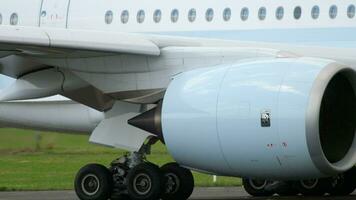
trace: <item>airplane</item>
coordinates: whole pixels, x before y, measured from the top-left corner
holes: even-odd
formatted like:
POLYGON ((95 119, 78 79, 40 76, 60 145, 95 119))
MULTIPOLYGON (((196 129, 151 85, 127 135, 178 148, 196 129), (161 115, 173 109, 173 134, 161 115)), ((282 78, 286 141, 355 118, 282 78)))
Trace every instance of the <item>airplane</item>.
POLYGON ((5 126, 86 134, 90 134, 89 142, 129 151, 128 155, 113 160, 109 167, 96 164, 89 164, 80 169, 75 179, 75 192, 81 200, 129 199, 136 200, 184 200, 189 198, 194 188, 194 181, 191 170, 223 176, 242 177, 245 190, 253 196, 288 195, 349 195, 356 187, 356 139, 355 135, 356 115, 356 36, 355 0, 325 0, 321 1, 299 0, 252 0, 248 1, 218 0, 173 1, 161 0, 1 0, 0 5, 0 73, 11 80, 9 84, 3 87, 0 94, 0 123, 5 126), (146 159, 152 145, 159 141, 163 142, 176 162, 159 167, 146 159))

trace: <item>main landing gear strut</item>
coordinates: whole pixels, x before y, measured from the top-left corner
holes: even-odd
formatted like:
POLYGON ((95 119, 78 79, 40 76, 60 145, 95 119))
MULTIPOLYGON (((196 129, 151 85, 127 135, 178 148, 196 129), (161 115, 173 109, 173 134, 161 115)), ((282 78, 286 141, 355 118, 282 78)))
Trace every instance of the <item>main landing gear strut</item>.
POLYGON ((124 200, 156 200, 160 199, 167 200, 187 200, 192 193, 194 186, 194 180, 191 171, 178 165, 177 163, 170 163, 166 164, 160 168, 156 165, 147 161, 144 156, 149 154, 151 145, 156 141, 152 141, 147 144, 143 145, 139 152, 134 152, 130 154, 113 161, 109 168, 98 164, 89 164, 80 169, 75 180, 75 190, 78 197, 82 200, 105 200, 109 199, 124 200))

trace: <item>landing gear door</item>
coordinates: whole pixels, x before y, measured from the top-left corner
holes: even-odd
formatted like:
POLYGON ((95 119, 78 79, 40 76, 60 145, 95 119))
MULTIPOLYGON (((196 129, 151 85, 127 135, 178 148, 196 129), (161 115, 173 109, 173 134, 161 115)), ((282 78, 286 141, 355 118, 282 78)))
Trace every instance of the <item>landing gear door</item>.
POLYGON ((66 28, 67 24, 68 16, 68 12, 69 4, 70 0, 43 0, 40 15, 40 26, 43 27, 62 28, 66 28))

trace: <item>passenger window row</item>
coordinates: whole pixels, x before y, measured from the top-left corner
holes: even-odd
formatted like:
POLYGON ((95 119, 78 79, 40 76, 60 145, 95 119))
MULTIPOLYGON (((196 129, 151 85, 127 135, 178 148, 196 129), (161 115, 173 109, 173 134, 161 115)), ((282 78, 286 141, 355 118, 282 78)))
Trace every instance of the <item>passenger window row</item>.
MULTIPOLYGON (((17 25, 19 20, 18 14, 16 13, 12 13, 10 17, 10 25, 17 25)), ((0 24, 4 23, 3 22, 3 17, 1 13, 0 15, 0 24)))
MULTIPOLYGON (((278 20, 283 20, 285 13, 285 8, 281 6, 276 8, 275 13, 275 18, 278 20)), ((245 7, 240 10, 240 19, 243 21, 248 21, 250 14, 249 8, 245 7)), ((260 7, 258 11, 258 18, 261 22, 267 18, 268 12, 266 7, 260 7)), ((338 8, 335 4, 329 7, 329 19, 335 19, 338 15, 338 8)), ((178 9, 173 9, 170 14, 170 19, 172 23, 177 23, 179 19, 180 15, 178 9)), ((319 18, 320 14, 320 7, 316 5, 311 8, 311 18, 315 20, 319 18)), ((214 9, 208 8, 205 13, 205 20, 208 22, 212 22, 215 14, 214 9)), ((294 8, 293 16, 295 20, 301 19, 303 15, 302 9, 301 5, 294 8)), ((232 10, 229 8, 225 8, 222 13, 222 17, 225 22, 230 21, 232 14, 232 10)), ((187 18, 189 22, 194 22, 197 17, 197 13, 196 9, 192 8, 188 12, 187 18)), ((153 12, 153 21, 156 23, 160 23, 162 18, 162 11, 158 9, 153 12)), ((144 22, 146 17, 144 10, 139 10, 136 15, 136 21, 140 24, 144 22)), ((124 9, 121 13, 121 22, 126 25, 129 21, 129 11, 124 9)), ((105 15, 105 20, 106 24, 112 24, 114 17, 113 11, 108 10, 105 15)), ((355 17, 355 5, 349 5, 347 9, 347 17, 351 19, 355 17)))
MULTIPOLYGON (((329 7, 329 16, 331 20, 337 18, 338 12, 338 8, 335 4, 329 7)), ((258 18, 261 22, 267 18, 267 10, 264 6, 258 9, 258 18)), ((249 8, 245 7, 241 8, 240 17, 242 21, 247 21, 249 18, 249 8)), ((208 22, 212 22, 214 18, 214 11, 212 8, 208 8, 205 13, 205 20, 208 22)), ((114 19, 114 15, 113 11, 109 10, 105 13, 105 24, 111 24, 114 19)), ((275 10, 275 16, 277 20, 282 20, 284 17, 284 7, 280 6, 275 10)), ((193 8, 188 11, 188 22, 194 22, 197 17, 197 10, 193 8)), ((232 14, 232 10, 229 8, 224 8, 222 15, 224 21, 230 21, 232 14)), ((320 9, 317 5, 311 8, 311 17, 315 20, 319 18, 320 14, 320 9)), ((349 5, 347 9, 347 17, 351 19, 355 17, 356 9, 355 5, 349 5)), ((144 22, 146 17, 144 9, 137 12, 136 21, 140 24, 144 22)), ((173 9, 170 14, 171 16, 171 22, 174 23, 178 22, 179 18, 179 9, 173 9)), ((120 17, 123 24, 127 24, 129 21, 129 10, 123 10, 120 17)), ((162 11, 158 9, 154 11, 153 20, 155 23, 159 23, 162 18, 162 11)), ((298 6, 294 8, 293 16, 298 21, 302 16, 302 7, 298 6)), ((19 20, 18 13, 12 13, 10 17, 10 25, 17 25, 19 20)), ((4 23, 3 22, 3 18, 0 13, 0 24, 4 23)))

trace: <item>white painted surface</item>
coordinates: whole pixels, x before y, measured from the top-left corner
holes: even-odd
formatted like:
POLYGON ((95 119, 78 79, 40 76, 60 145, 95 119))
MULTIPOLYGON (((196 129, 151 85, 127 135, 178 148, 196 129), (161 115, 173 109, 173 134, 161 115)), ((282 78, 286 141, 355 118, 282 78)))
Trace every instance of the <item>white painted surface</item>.
POLYGON ((19 128, 28 128, 38 130, 45 130, 72 133, 82 133, 87 134, 91 132, 104 117, 102 113, 71 101, 51 101, 47 102, 43 101, 29 102, 0 102, 0 112, 4 114, 0 114, 0 124, 6 127, 7 126, 19 128))
POLYGON ((113 33, 100 31, 80 30, 74 30, 50 28, 26 27, 4 26, 0 28, 0 42, 9 45, 13 45, 12 50, 22 50, 23 48, 25 54, 29 54, 35 56, 45 55, 52 52, 47 49, 37 49, 29 48, 24 45, 31 45, 37 47, 59 49, 59 52, 54 51, 51 53, 63 55, 63 49, 70 49, 102 52, 105 53, 109 52, 114 53, 131 53, 151 55, 160 55, 160 50, 156 45, 150 41, 136 35, 124 33, 113 33), (37 51, 39 55, 35 55, 37 51), (25 53, 27 49, 29 52, 25 53))
POLYGON ((90 142, 107 146, 124 149, 130 151, 138 151, 141 147, 143 143, 148 137, 153 135, 140 129, 134 127, 128 124, 127 121, 132 118, 136 116, 140 113, 140 105, 136 105, 120 102, 116 102, 116 103, 111 111, 105 113, 105 117, 95 129, 92 134, 89 140, 90 142))
MULTIPOLYGON (((278 58, 276 59, 252 59, 237 63, 202 69, 194 70, 177 75, 167 89, 163 102, 162 113, 162 127, 167 147, 175 160, 184 166, 210 172, 214 174, 244 177, 252 177, 258 179, 276 179, 295 180, 315 177, 330 176, 340 173, 339 169, 329 171, 329 175, 315 164, 314 158, 324 155, 311 153, 309 143, 319 149, 320 140, 310 140, 307 132, 306 115, 314 82, 324 69, 328 68, 334 61, 309 58, 278 58), (261 116, 265 111, 269 111, 271 122, 270 126, 264 128, 261 123, 261 116)), ((355 162, 355 158, 344 156, 343 161, 355 162)), ((339 164, 327 161, 321 164, 326 166, 339 164)), ((319 137, 319 131, 311 133, 319 137)), ((351 146, 350 152, 354 152, 351 146)))
POLYGON ((22 100, 40 98, 47 97, 59 94, 62 90, 62 85, 64 81, 64 77, 61 73, 56 70, 52 69, 40 71, 39 72, 31 73, 22 77, 18 79, 12 84, 8 87, 2 90, 0 94, 0 101, 7 101, 22 100))
POLYGON ((40 27, 45 27, 66 28, 67 24, 67 16, 69 7, 70 0, 43 0, 42 3, 40 14, 40 27))

